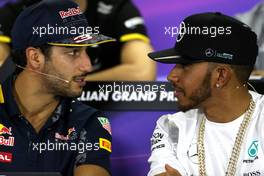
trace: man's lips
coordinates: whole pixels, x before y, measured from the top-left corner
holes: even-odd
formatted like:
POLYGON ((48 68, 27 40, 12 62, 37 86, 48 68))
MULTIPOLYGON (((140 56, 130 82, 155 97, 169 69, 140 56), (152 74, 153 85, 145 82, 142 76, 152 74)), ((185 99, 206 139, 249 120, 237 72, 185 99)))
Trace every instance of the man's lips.
POLYGON ((183 96, 184 94, 184 90, 183 89, 178 87, 179 86, 173 85, 174 89, 174 96, 178 98, 179 96, 183 96))
POLYGON ((73 81, 77 83, 78 83, 78 84, 80 87, 84 87, 86 85, 85 76, 77 76, 79 77, 74 77, 73 81))
POLYGON ((179 97, 184 95, 184 92, 183 91, 179 91, 175 90, 174 92, 174 96, 178 98, 179 97))

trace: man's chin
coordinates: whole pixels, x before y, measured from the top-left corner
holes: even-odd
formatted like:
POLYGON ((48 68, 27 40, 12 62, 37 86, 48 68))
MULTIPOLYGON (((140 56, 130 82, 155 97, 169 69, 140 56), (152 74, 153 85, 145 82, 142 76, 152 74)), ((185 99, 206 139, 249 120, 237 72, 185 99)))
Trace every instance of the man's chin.
POLYGON ((74 98, 80 97, 82 95, 82 91, 78 92, 73 93, 71 97, 74 98))
POLYGON ((183 104, 179 102, 177 102, 177 109, 180 111, 184 112, 188 111, 192 109, 196 109, 197 107, 197 106, 190 104, 183 104))
POLYGON ((70 91, 68 94, 70 98, 71 96, 73 98, 77 97, 81 96, 81 95, 83 91, 83 87, 77 86, 71 86, 70 91))
POLYGON ((64 97, 75 98, 80 97, 82 93, 82 90, 77 90, 79 91, 74 90, 76 91, 71 91, 64 94, 64 97))

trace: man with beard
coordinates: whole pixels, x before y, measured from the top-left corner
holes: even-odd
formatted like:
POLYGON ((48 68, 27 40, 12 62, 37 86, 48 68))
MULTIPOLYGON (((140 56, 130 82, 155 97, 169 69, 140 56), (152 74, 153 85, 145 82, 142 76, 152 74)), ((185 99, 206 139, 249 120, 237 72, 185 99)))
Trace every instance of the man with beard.
POLYGON ((92 34, 64 33, 63 35, 56 32, 43 33, 40 37, 37 29, 48 25, 53 27, 72 28, 89 28, 88 23, 77 4, 69 0, 44 0, 39 3, 29 7, 24 10, 15 21, 12 31, 12 38, 14 53, 14 61, 18 69, 15 74, 9 77, 0 87, 0 171, 5 172, 58 172, 64 175, 73 176, 106 176, 110 175, 111 134, 109 121, 100 111, 79 102, 75 97, 79 97, 85 84, 85 76, 90 72, 92 67, 90 59, 86 52, 86 47, 103 42, 113 41, 111 38, 98 34, 92 34))
POLYGON ((264 175, 264 144, 263 140, 264 134, 264 112, 263 108, 264 104, 264 99, 262 95, 248 90, 247 82, 255 63, 258 51, 257 40, 256 34, 246 25, 239 21, 233 18, 222 14, 218 13, 207 13, 197 14, 187 17, 181 24, 181 32, 177 38, 177 43, 174 48, 157 52, 150 53, 149 57, 156 61, 164 63, 175 63, 175 66, 168 75, 168 79, 175 88, 175 95, 178 100, 178 107, 181 111, 176 113, 162 116, 158 121, 151 140, 152 146, 151 148, 152 152, 148 161, 151 165, 148 176, 156 175, 161 176, 196 175, 204 176, 209 175, 264 175), (208 31, 213 28, 217 29, 216 35, 212 36, 208 31))
MULTIPOLYGON (((32 5, 35 3, 39 2, 41 0, 15 0, 13 1, 7 1, 0 3, 0 82, 2 82, 10 75, 14 72, 15 68, 15 66, 10 57, 11 52, 12 48, 11 43, 11 30, 14 22, 16 18, 20 13, 20 12, 28 6, 32 5)), ((81 10, 85 12, 86 4, 87 6, 86 0, 74 0, 75 2, 79 4, 81 10)))
MULTIPOLYGON (((100 31, 100 33, 110 36, 117 39, 118 41, 100 45, 95 45, 87 49, 90 57, 92 61, 93 69, 92 73, 86 76, 86 81, 94 81, 129 80, 133 80, 137 81, 142 80, 154 80, 156 72, 156 63, 148 59, 147 54, 153 50, 149 39, 144 21, 139 11, 131 0, 73 0, 79 4, 89 22, 89 25, 100 31), (123 72, 129 73, 124 76, 123 72)), ((13 72, 14 66, 9 57, 8 59, 10 48, 13 48, 10 44, 11 39, 10 32, 11 28, 15 19, 21 10, 27 6, 40 1, 41 0, 18 0, 15 2, 10 2, 0 8, 0 82, 6 79, 7 75, 13 72)))

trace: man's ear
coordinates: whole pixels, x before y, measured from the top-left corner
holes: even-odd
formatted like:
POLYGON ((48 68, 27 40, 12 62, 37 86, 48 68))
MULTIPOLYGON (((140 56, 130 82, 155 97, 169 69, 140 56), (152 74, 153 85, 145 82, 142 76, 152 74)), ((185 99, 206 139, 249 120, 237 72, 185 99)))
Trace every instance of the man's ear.
POLYGON ((232 71, 230 67, 230 66, 223 64, 219 64, 215 69, 215 75, 214 75, 216 79, 215 78, 216 82, 215 84, 217 88, 221 88, 226 86, 230 80, 232 76, 232 71))
POLYGON ((39 70, 43 67, 45 59, 44 55, 43 54, 39 48, 29 47, 28 47, 25 52, 26 52, 27 64, 27 65, 30 69, 39 70))

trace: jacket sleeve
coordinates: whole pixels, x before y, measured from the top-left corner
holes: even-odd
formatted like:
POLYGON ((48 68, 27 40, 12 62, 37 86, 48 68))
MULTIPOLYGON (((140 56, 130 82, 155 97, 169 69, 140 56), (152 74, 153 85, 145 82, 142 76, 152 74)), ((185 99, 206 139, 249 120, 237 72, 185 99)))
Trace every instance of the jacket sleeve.
POLYGON ((111 174, 110 163, 110 155, 112 150, 111 147, 112 138, 111 133, 111 129, 109 121, 107 117, 101 113, 99 112, 100 113, 95 113, 93 116, 87 123, 81 131, 80 134, 78 145, 83 145, 85 146, 85 150, 79 151, 78 152, 75 159, 75 166, 77 167, 81 165, 88 164, 98 165, 99 166, 105 169, 111 174))
POLYGON ((155 129, 151 138, 151 155, 148 161, 150 165, 150 170, 148 174, 148 176, 154 176, 165 172, 165 164, 168 164, 179 172, 182 176, 187 175, 187 174, 181 163, 178 158, 177 155, 176 151, 178 142, 177 143, 179 132, 179 131, 174 125, 173 129, 169 129, 171 128, 169 123, 168 116, 165 115, 160 118, 157 122, 155 129), (170 131, 172 130, 173 132, 170 131))

